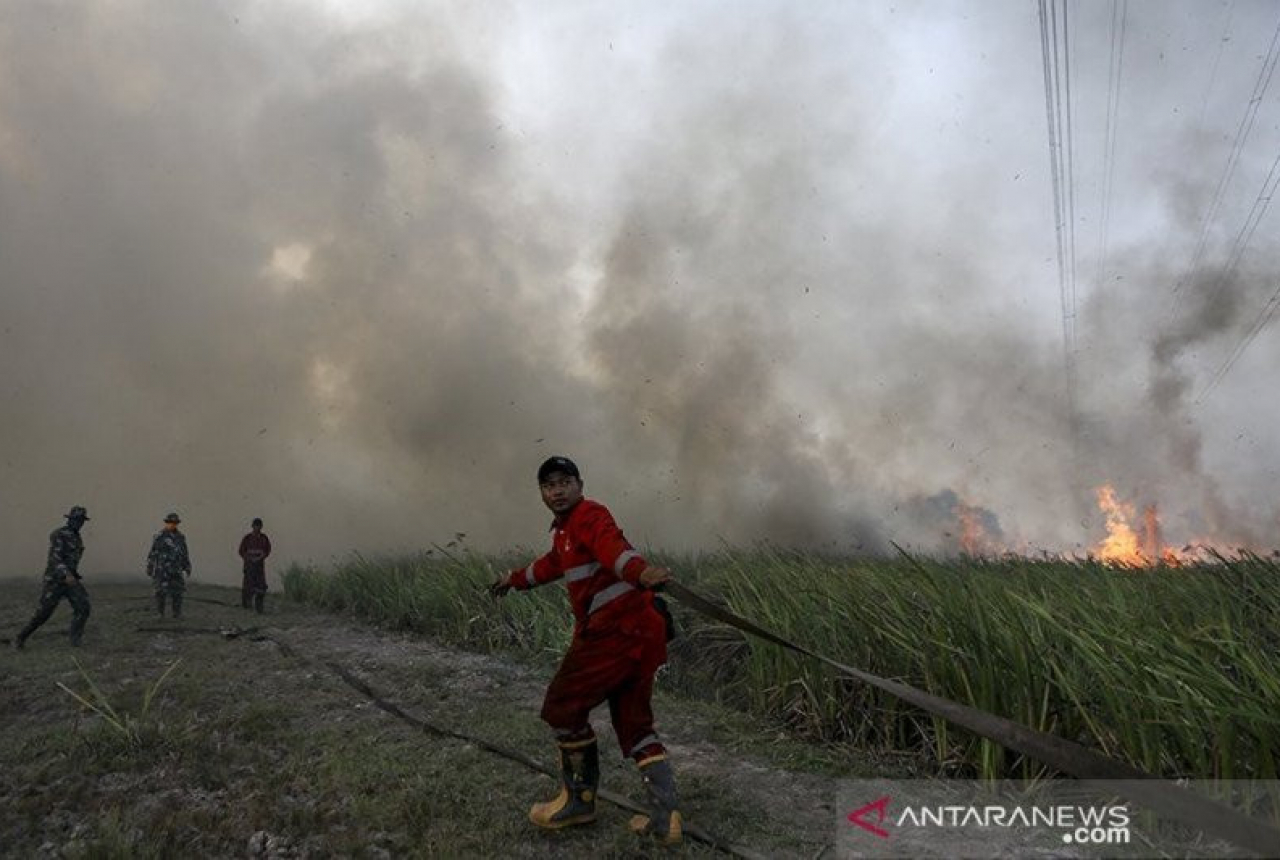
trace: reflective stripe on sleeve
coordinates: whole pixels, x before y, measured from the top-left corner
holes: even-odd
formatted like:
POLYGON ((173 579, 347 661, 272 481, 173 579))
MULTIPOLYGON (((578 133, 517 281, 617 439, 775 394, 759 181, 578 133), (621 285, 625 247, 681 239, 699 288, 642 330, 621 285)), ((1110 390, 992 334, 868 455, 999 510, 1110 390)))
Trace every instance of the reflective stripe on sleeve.
POLYGON ((531 588, 534 586, 535 582, 533 574, 535 562, 527 566, 523 571, 524 581, 524 586, 527 588, 531 588))
POLYGON ((631 559, 640 557, 639 553, 632 549, 628 549, 621 553, 616 559, 613 565, 614 572, 620 577, 622 576, 624 567, 631 559))
POLYGON ((605 605, 620 596, 635 589, 629 583, 623 582, 618 582, 596 593, 592 598, 587 611, 588 615, 592 614, 605 605))

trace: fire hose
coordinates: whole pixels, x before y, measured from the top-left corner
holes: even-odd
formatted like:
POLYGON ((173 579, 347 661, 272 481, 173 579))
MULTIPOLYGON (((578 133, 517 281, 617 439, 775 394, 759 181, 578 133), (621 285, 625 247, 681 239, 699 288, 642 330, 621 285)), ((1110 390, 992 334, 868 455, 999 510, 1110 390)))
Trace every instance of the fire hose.
MULTIPOLYGON (((226 639, 248 638, 253 641, 268 641, 274 644, 287 656, 312 666, 321 666, 331 671, 349 686, 364 695, 379 709, 431 735, 459 740, 521 764, 533 770, 558 779, 559 772, 523 753, 470 734, 438 725, 412 714, 374 689, 370 684, 336 662, 328 660, 315 660, 302 653, 278 634, 261 632, 258 627, 217 629, 203 628, 136 627, 137 632, 158 632, 189 635, 216 634, 226 639)), ((712 848, 744 860, 766 860, 764 855, 715 835, 695 824, 684 822, 682 826, 685 835, 712 848)), ((624 796, 605 790, 597 790, 597 796, 619 807, 639 814, 648 814, 648 809, 624 796)))
POLYGON ((925 692, 911 686, 851 667, 783 638, 731 612, 672 579, 662 584, 662 590, 693 610, 742 631, 821 662, 844 675, 874 687, 978 735, 1076 777, 1084 779, 1124 781, 1116 786, 1117 793, 1159 814, 1267 857, 1280 857, 1280 831, 1217 801, 1194 794, 1175 784, 1073 742, 984 711, 925 692))
MULTIPOLYGON (((1194 794, 1175 784, 1082 745, 990 713, 845 664, 789 640, 739 616, 676 581, 668 580, 659 588, 698 613, 796 653, 819 661, 846 677, 865 683, 971 732, 1080 779, 1116 781, 1115 792, 1156 813, 1266 857, 1280 856, 1280 831, 1217 801, 1194 794)), ((524 754, 471 735, 436 725, 408 713, 336 662, 324 661, 323 665, 386 712, 430 734, 462 740, 556 778, 554 770, 524 754)), ((731 855, 746 858, 760 858, 754 851, 717 837, 687 822, 683 830, 692 838, 731 855)), ((277 635, 262 633, 249 638, 274 642, 286 655, 308 663, 315 663, 277 635)), ((598 796, 622 808, 643 813, 645 808, 620 795, 602 790, 598 796)), ((188 630, 181 632, 218 633, 229 639, 257 632, 257 628, 230 631, 188 630)))

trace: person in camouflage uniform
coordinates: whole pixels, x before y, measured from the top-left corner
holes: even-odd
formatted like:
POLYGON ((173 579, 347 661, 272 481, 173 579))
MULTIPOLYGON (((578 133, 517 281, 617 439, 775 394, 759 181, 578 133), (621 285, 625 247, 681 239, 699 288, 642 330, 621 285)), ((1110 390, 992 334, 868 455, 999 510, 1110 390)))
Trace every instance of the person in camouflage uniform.
POLYGON ((173 618, 180 618, 186 579, 191 573, 191 565, 185 536, 177 528, 181 521, 177 513, 169 513, 164 520, 164 528, 154 537, 147 561, 147 573, 153 580, 157 608, 162 618, 165 612, 166 594, 171 599, 173 618))
POLYGON ((30 621, 17 635, 14 645, 19 649, 23 648, 28 637, 51 617, 57 606, 64 597, 69 601, 74 613, 70 629, 70 641, 73 646, 80 646, 84 628, 91 611, 89 596, 81 581, 78 565, 84 552, 84 544, 80 534, 83 524, 89 520, 85 507, 75 506, 65 516, 67 523, 50 533, 50 543, 39 606, 30 621))

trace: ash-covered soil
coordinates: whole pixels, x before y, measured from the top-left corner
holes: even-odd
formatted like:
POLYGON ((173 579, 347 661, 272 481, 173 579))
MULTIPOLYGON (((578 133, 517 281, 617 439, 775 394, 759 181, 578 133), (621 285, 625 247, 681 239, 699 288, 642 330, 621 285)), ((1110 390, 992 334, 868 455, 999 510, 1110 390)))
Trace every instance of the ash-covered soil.
MULTIPOLYGON (((145 585, 89 586, 95 607, 82 648, 71 649, 64 634, 70 612, 64 606, 21 653, 6 647, 0 655, 0 854, 16 857, 95 856, 315 857, 332 856, 631 856, 651 850, 625 831, 630 812, 603 804, 598 823, 574 832, 545 834, 526 822, 528 805, 555 793, 551 779, 468 742, 420 731, 378 708, 325 665, 336 662, 417 718, 449 731, 465 733, 554 765, 554 747, 537 714, 551 665, 469 652, 420 636, 391 632, 301 606, 272 593, 265 616, 242 610, 232 589, 192 587, 182 621, 156 618, 145 585)), ((769 725, 718 707, 659 694, 658 724, 676 768, 688 820, 764 856, 833 856, 839 776, 892 775, 892 769, 861 759, 842 767, 769 725)), ((640 800, 643 794, 632 764, 621 759, 603 706, 593 720, 602 743, 603 788, 640 800)), ((34 607, 35 587, 22 583, 0 588, 0 635, 11 637, 34 607)), ((691 840, 681 853, 715 853, 691 840)))

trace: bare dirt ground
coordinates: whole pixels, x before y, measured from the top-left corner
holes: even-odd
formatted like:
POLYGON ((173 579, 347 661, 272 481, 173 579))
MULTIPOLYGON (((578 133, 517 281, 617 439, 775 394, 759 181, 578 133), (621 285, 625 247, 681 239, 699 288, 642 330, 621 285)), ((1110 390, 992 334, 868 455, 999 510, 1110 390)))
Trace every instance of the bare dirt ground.
MULTIPOLYGON (((519 759, 554 767, 555 749, 537 715, 556 654, 534 655, 528 660, 468 652, 427 637, 391 632, 270 595, 265 616, 240 609, 235 590, 204 585, 190 589, 184 620, 157 619, 146 584, 89 585, 94 607, 83 648, 70 648, 65 632, 70 612, 64 606, 20 653, 7 645, 34 607, 38 584, 0 582, 0 718, 0 858, 233 858, 416 857, 589 858, 730 856, 693 839, 676 849, 658 849, 626 831, 630 811, 602 802, 595 825, 556 833, 539 832, 525 819, 530 803, 553 796, 557 783, 519 759), (434 731, 391 715, 341 676, 335 666, 434 731), (489 744, 511 750, 517 761, 494 753, 489 744)), ((845 814, 873 797, 852 796, 849 781, 929 778, 929 764, 804 743, 780 727, 704 701, 675 696, 658 690, 657 722, 675 765, 687 820, 748 856, 795 858, 882 856, 983 857, 1073 857, 1101 855, 1062 844, 1047 848, 1008 831, 950 833, 942 844, 916 843, 908 855, 851 830, 845 814)), ((619 754, 604 711, 593 720, 602 743, 602 788, 640 802, 643 793, 633 766, 619 754)), ((1117 856, 1234 856, 1220 845, 1188 844, 1164 853, 1139 840, 1117 856)))
MULTIPOLYGON (((630 812, 603 804, 597 824, 565 833, 539 833, 525 819, 529 804, 555 793, 550 778, 466 741, 427 734, 380 710, 323 664, 334 661, 421 720, 504 746, 551 765, 554 751, 537 713, 549 672, 545 660, 526 663, 462 651, 425 638, 388 632, 294 604, 273 593, 264 617, 241 609, 232 589, 193 587, 182 622, 156 619, 145 585, 89 585, 95 608, 83 648, 71 649, 64 634, 70 611, 64 607, 19 653, 7 647, 0 656, 0 855, 16 857, 245 857, 408 856, 609 857, 647 856, 655 851, 625 831, 630 812), (293 647, 297 657, 244 629, 253 627, 293 647)), ((833 856, 840 777, 905 776, 902 767, 799 743, 778 729, 724 708, 660 694, 656 706, 660 730, 675 764, 688 820, 726 839, 770 857, 833 856)), ((632 764, 621 759, 604 711, 594 721, 602 743, 603 787, 640 801, 642 792, 632 764)), ((12 637, 35 605, 35 584, 0 586, 0 637, 12 637)), ((699 855, 718 853, 691 841, 675 853, 699 855)))

